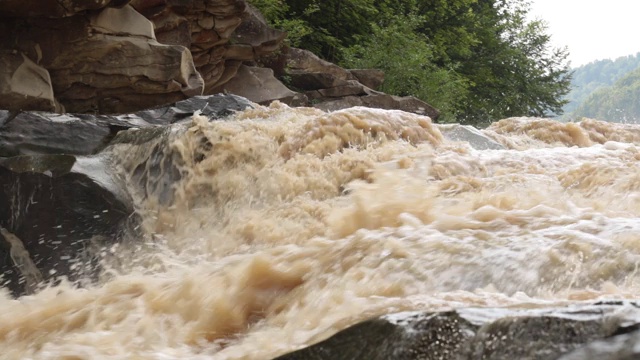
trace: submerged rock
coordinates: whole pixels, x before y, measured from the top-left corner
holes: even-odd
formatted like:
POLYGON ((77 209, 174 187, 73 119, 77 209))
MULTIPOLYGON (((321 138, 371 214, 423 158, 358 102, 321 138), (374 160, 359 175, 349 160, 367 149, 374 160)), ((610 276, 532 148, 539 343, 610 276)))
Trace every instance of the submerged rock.
POLYGON ((438 313, 412 312, 389 315, 356 324, 315 345, 278 357, 277 360, 304 360, 347 359, 351 360, 414 359, 588 359, 630 359, 638 353, 633 348, 640 338, 636 330, 640 325, 640 308, 636 303, 603 303, 562 308, 518 310, 510 309, 472 308, 438 313))
POLYGON ((451 124, 443 124, 441 125, 437 125, 444 137, 451 141, 458 141, 467 142, 473 148, 477 150, 500 150, 505 149, 505 147, 482 133, 481 131, 469 125, 451 124))
POLYGON ((40 280, 53 280, 64 275, 72 280, 90 277, 96 274, 96 260, 91 248, 115 241, 119 236, 133 211, 130 200, 117 184, 117 180, 111 175, 107 161, 101 157, 77 157, 69 155, 32 155, 0 159, 0 272, 2 276, 1 283, 17 295, 34 291, 40 280))

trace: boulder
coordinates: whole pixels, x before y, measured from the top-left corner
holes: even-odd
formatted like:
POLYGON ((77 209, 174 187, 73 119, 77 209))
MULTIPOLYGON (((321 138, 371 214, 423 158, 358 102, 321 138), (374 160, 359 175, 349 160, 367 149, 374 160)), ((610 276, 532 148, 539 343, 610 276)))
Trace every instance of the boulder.
POLYGON ((289 69, 288 74, 293 77, 299 74, 317 73, 328 74, 340 84, 339 81, 356 80, 356 77, 346 70, 337 65, 321 59, 310 51, 296 48, 289 48, 287 52, 287 65, 289 69))
POLYGON ((69 112, 125 113, 202 94, 204 83, 193 62, 190 52, 181 46, 159 44, 156 40, 151 22, 128 5, 118 9, 106 8, 98 12, 55 19, 25 18, 9 19, 5 25, 10 29, 30 29, 26 31, 12 31, 3 47, 20 51, 50 73, 52 86, 56 98, 69 112))
POLYGON ((331 337, 314 345, 276 358, 277 360, 366 359, 370 360, 383 359, 547 359, 632 359, 621 355, 635 354, 632 346, 638 347, 636 331, 640 324, 640 308, 635 302, 597 303, 589 305, 577 305, 565 308, 531 309, 506 309, 472 308, 437 313, 421 312, 411 312, 388 315, 362 322, 339 332, 331 337))
POLYGON ((95 249, 116 242, 133 212, 131 201, 121 189, 113 176, 106 159, 102 157, 77 157, 69 155, 31 155, 0 159, 0 270, 2 284, 18 295, 35 291, 41 281, 54 281, 62 276, 75 280, 87 279, 97 274, 97 261, 95 249))
POLYGON ((558 360, 631 360, 640 358, 640 329, 630 333, 614 336, 601 340, 595 341, 585 346, 571 352, 559 358, 558 360))
MULTIPOLYGON (((183 177, 183 171, 186 167, 180 152, 172 146, 173 139, 182 135, 191 125, 191 117, 197 114, 205 116, 212 120, 223 118, 237 111, 254 107, 247 99, 232 95, 214 95, 198 97, 176 103, 169 106, 140 112, 135 115, 153 123, 160 121, 174 125, 167 126, 140 128, 119 132, 113 139, 105 151, 115 155, 114 161, 123 174, 127 174, 127 188, 139 199, 154 198, 160 204, 169 205, 173 202, 175 189, 173 185, 183 177)), ((212 147, 204 135, 201 140, 203 150, 212 147)))
POLYGON ((163 106, 137 112, 132 114, 116 115, 63 114, 41 112, 16 112, 0 111, 0 157, 40 154, 62 154, 85 155, 95 154, 102 150, 114 137, 118 132, 129 129, 171 124, 190 117, 197 113, 216 119, 226 116, 233 112, 254 107, 247 99, 236 96, 219 94, 221 95, 199 96, 163 106))
POLYGON ((182 177, 179 152, 171 146, 173 136, 179 136, 190 128, 188 119, 196 113, 215 119, 227 116, 235 111, 252 108, 253 104, 243 98, 231 95, 198 96, 166 106, 118 116, 0 111, 0 159, 0 272, 3 276, 0 281, 16 295, 34 292, 42 281, 54 281, 62 275, 76 281, 91 281, 99 272, 97 252, 102 248, 120 240, 138 221, 133 214, 132 196, 154 196, 161 204, 171 204, 174 192, 173 184, 182 177), (71 155, 99 153, 92 156, 71 155))
POLYGON ((310 91, 333 88, 339 86, 347 84, 347 80, 341 79, 332 74, 328 73, 315 72, 311 73, 299 72, 290 72, 286 75, 289 77, 291 85, 295 88, 310 91))
POLYGON ((326 111, 333 111, 356 106, 363 106, 376 108, 401 110, 431 117, 435 122, 439 115, 439 111, 428 104, 414 97, 398 97, 373 90, 381 85, 385 74, 379 70, 366 70, 360 69, 348 70, 321 59, 309 51, 295 48, 288 48, 286 54, 286 71, 285 75, 289 80, 291 86, 306 95, 311 105, 326 111))
POLYGON ((231 40, 236 44, 248 45, 252 48, 254 55, 254 60, 260 57, 277 51, 281 46, 287 35, 286 32, 271 28, 267 23, 263 15, 254 7, 247 3, 242 22, 231 36, 231 40))
POLYGON ((157 38, 162 43, 186 46, 192 54, 196 68, 204 80, 206 95, 218 92, 220 87, 235 76, 243 61, 251 62, 266 54, 272 53, 279 48, 286 37, 286 33, 269 27, 264 18, 255 8, 241 0, 199 0, 188 2, 176 0, 133 0, 130 4, 154 23, 157 38))
POLYGON ((191 118, 194 114, 198 114, 209 117, 211 119, 219 119, 227 116, 235 112, 254 108, 254 105, 247 99, 236 95, 226 94, 214 94, 216 95, 197 96, 171 104, 137 112, 129 117, 138 117, 147 123, 164 125, 175 123, 182 120, 191 118))
POLYGON ((278 100, 289 105, 301 105, 304 100, 303 95, 290 90, 275 77, 273 70, 267 68, 251 67, 242 64, 234 77, 223 85, 214 89, 213 91, 235 94, 244 97, 258 104, 268 104, 274 100, 278 100))
POLYGON ((487 136, 477 129, 470 125, 450 124, 438 124, 438 128, 445 138, 451 141, 458 141, 467 142, 473 148, 477 150, 498 150, 505 149, 505 147, 487 136))
POLYGON ((362 84, 357 81, 353 80, 347 80, 341 85, 329 88, 323 89, 318 90, 321 96, 328 98, 335 98, 351 96, 358 95, 368 95, 368 89, 362 84))
POLYGON ((364 85, 374 90, 378 90, 384 81, 384 71, 377 69, 350 69, 349 72, 354 75, 357 80, 364 85))
POLYGON ((23 54, 8 52, 0 52, 0 108, 4 109, 29 110, 62 111, 62 108, 55 99, 51 83, 51 79, 48 71, 32 61, 23 54))
POLYGON ((7 157, 21 155, 46 154, 66 154, 85 155, 94 154, 101 150, 114 137, 117 132, 128 128, 150 126, 146 121, 137 116, 116 116, 77 114, 63 114, 40 112, 21 112, 11 113, 7 112, 4 122, 2 114, 0 116, 0 157, 7 157))

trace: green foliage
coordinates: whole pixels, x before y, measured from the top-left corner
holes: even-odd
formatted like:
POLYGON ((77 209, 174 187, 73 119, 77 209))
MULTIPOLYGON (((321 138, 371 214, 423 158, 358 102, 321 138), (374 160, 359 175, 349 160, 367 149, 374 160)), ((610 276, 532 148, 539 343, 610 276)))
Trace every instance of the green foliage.
POLYGON ((575 110, 575 117, 586 117, 615 122, 632 123, 640 123, 640 88, 640 67, 620 79, 612 86, 608 86, 602 87, 595 91, 575 110))
POLYGON ((443 114, 443 121, 455 121, 459 105, 466 96, 466 85, 465 80, 453 71, 435 66, 433 48, 424 36, 414 30, 424 23, 424 18, 413 15, 405 16, 396 16, 384 27, 373 24, 371 35, 366 37, 359 43, 344 50, 345 65, 352 68, 376 68, 385 71, 385 79, 381 91, 402 96, 414 96, 421 99, 429 99, 429 103, 440 110, 443 114))
POLYGON ((287 32, 288 35, 287 40, 290 46, 300 46, 304 38, 311 35, 314 31, 304 19, 296 18, 289 18, 289 14, 290 8, 286 1, 282 0, 251 0, 250 3, 257 8, 272 25, 277 28, 287 32))
POLYGON ((386 72, 383 91, 398 95, 413 95, 439 108, 447 121, 456 120, 480 126, 508 116, 547 116, 561 113, 570 84, 571 75, 567 61, 567 49, 552 49, 546 26, 543 21, 528 21, 529 1, 523 0, 249 0, 262 11, 271 23, 288 31, 292 44, 309 50, 328 60, 346 67, 363 67, 380 68, 386 72))

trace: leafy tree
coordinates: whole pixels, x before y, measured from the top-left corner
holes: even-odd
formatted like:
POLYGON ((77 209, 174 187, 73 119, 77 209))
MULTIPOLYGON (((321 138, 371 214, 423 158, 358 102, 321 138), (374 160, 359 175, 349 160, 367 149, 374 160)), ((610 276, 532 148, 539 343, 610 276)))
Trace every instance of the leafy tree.
POLYGON ((462 65, 459 71, 471 81, 470 96, 467 100, 461 121, 474 124, 486 124, 494 120, 512 116, 548 116, 562 112, 562 106, 567 102, 563 98, 570 86, 571 75, 567 60, 568 52, 566 48, 556 49, 550 47, 550 40, 545 23, 539 20, 527 21, 529 3, 525 1, 487 0, 478 0, 472 10, 478 16, 474 31, 477 41, 471 49, 472 54, 468 59, 458 59, 462 65))
POLYGON ((528 21, 529 0, 267 0, 252 0, 267 16, 276 26, 280 23, 289 26, 288 30, 299 28, 301 32, 291 35, 298 45, 342 66, 377 67, 387 72, 384 90, 397 95, 414 95, 440 108, 445 119, 480 125, 509 116, 546 116, 562 112, 571 79, 567 60, 567 49, 552 49, 546 26, 543 21, 528 21))
POLYGON ((345 66, 353 68, 376 68, 385 71, 385 81, 380 89, 385 92, 402 96, 413 96, 423 99, 429 99, 429 103, 440 110, 443 115, 440 121, 455 121, 455 116, 458 111, 458 105, 467 95, 465 79, 457 74, 454 70, 436 66, 433 46, 430 46, 425 36, 414 30, 424 24, 424 18, 414 15, 394 16, 385 27, 373 24, 371 35, 363 38, 359 43, 344 50, 345 66))

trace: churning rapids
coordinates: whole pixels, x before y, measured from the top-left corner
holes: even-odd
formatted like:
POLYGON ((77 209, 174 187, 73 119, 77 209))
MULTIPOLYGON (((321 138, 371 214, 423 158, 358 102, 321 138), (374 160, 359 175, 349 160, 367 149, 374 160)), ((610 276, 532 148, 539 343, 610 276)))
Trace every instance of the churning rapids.
MULTIPOLYGON (((408 310, 439 310, 467 306, 531 307, 584 301, 600 298, 637 298, 640 287, 640 127, 589 120, 565 124, 549 120, 520 118, 503 120, 482 131, 483 135, 504 146, 503 150, 476 150, 470 143, 449 141, 428 118, 398 111, 356 108, 329 113, 309 108, 293 109, 279 103, 237 113, 225 120, 210 122, 202 116, 194 116, 188 130, 170 136, 167 154, 182 174, 169 203, 133 190, 145 235, 103 250, 105 271, 99 284, 80 289, 64 283, 18 299, 0 291, 0 357, 14 359, 268 359, 321 340, 350 325, 373 316, 408 310)), ((113 149, 123 179, 132 179, 137 157, 145 155, 124 145, 113 149)))

